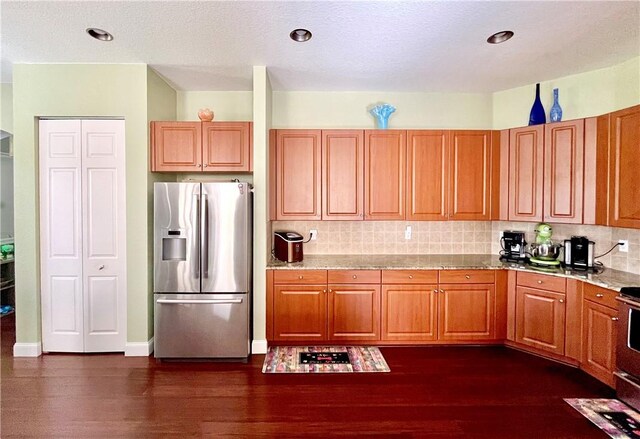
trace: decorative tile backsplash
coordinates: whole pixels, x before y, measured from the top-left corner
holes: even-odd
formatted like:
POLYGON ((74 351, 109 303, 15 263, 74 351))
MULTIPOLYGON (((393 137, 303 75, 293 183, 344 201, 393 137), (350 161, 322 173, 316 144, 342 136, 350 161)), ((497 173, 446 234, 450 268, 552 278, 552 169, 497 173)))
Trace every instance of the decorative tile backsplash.
MULTIPOLYGON (((306 243, 304 249, 305 254, 498 254, 500 250, 500 232, 507 230, 524 230, 528 242, 534 242, 535 236, 533 231, 536 223, 521 222, 479 221, 425 221, 421 222, 401 221, 273 221, 272 230, 289 230, 298 232, 308 239, 310 230, 315 228, 318 232, 317 240, 306 243), (405 239, 405 232, 407 225, 412 227, 412 239, 405 239)), ((623 253, 616 249, 599 260, 607 267, 634 273, 640 275, 640 230, 615 228, 599 226, 553 224, 553 239, 558 242, 576 235, 586 236, 595 243, 595 255, 602 255, 621 239, 629 240, 629 253, 623 253)))

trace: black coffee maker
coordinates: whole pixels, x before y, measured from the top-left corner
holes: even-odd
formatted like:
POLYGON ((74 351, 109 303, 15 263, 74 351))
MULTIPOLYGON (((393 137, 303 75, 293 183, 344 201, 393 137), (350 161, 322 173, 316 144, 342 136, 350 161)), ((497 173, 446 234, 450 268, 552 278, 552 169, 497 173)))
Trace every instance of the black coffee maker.
POLYGON ((500 240, 502 249, 500 259, 502 260, 516 262, 524 262, 526 259, 525 248, 527 243, 525 240, 525 232, 521 231, 504 231, 500 240))

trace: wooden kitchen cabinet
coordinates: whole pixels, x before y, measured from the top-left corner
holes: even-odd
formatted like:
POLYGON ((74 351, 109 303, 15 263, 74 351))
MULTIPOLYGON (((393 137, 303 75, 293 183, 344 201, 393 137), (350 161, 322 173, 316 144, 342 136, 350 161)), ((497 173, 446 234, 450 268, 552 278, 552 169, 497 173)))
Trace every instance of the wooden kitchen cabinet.
POLYGON ((380 339, 380 284, 329 284, 328 289, 328 335, 330 340, 369 340, 374 341, 380 339))
POLYGON ((155 172, 247 172, 251 170, 251 122, 160 122, 153 121, 151 125, 151 170, 155 172))
POLYGON ((405 214, 406 131, 398 130, 365 130, 364 157, 365 166, 364 175, 364 198, 365 220, 404 220, 405 214))
POLYGON ((584 119, 548 124, 545 125, 544 142, 544 209, 543 220, 547 222, 579 224, 583 223, 584 157, 585 148, 584 141, 584 119))
POLYGON ((321 130, 277 130, 276 137, 276 220, 320 220, 322 215, 321 206, 321 130))
POLYGON ((364 180, 363 176, 364 168, 364 132, 360 130, 322 130, 322 220, 363 220, 363 211, 364 205, 363 201, 364 193, 363 186, 364 180))
POLYGON ((615 387, 615 379, 613 374, 616 368, 616 350, 618 311, 618 303, 615 298, 618 292, 584 282, 583 288, 582 317, 582 349, 581 368, 585 371, 611 387, 615 387))
POLYGON ((414 284, 410 285, 400 284, 383 285, 382 292, 382 340, 397 341, 432 341, 437 339, 437 302, 437 284, 414 284))
POLYGON ((318 341, 327 339, 327 309, 326 298, 327 292, 326 285, 275 285, 273 289, 273 336, 276 341, 318 341))
POLYGON ((491 138, 491 131, 480 131, 466 130, 464 131, 452 131, 450 141, 449 199, 449 220, 490 220, 490 204, 491 138))
POLYGON ((609 225, 617 227, 640 228, 640 186, 638 182, 638 172, 640 168, 640 105, 611 113, 609 130, 610 134, 609 151, 609 225))
POLYGON ((565 341, 565 294, 526 287, 518 286, 516 292, 515 341, 518 343, 560 355, 564 355, 565 341))
POLYGON ((406 192, 407 220, 448 220, 449 164, 449 144, 450 132, 438 130, 407 131, 407 181, 406 192))
POLYGON ((544 125, 537 125, 510 130, 509 153, 509 221, 542 221, 543 199, 544 125))
POLYGON ((491 284, 440 284, 438 297, 439 309, 438 339, 442 341, 483 340, 495 340, 495 286, 491 284))

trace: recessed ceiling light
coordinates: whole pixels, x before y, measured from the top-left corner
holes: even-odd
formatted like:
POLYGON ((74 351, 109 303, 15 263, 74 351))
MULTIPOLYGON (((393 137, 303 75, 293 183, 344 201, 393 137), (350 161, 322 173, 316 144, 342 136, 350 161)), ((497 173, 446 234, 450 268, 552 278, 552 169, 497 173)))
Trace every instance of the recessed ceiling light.
POLYGON ((113 40, 113 35, 112 35, 108 32, 101 29, 95 28, 87 28, 86 31, 90 36, 98 40, 103 41, 109 41, 113 40))
POLYGON ((514 33, 514 32, 507 30, 503 31, 502 31, 495 33, 488 38, 487 42, 491 44, 498 44, 506 41, 513 37, 514 33))
POLYGON ((312 34, 309 30, 305 29, 294 29, 290 34, 290 38, 295 41, 298 42, 305 42, 309 40, 312 36, 312 34))

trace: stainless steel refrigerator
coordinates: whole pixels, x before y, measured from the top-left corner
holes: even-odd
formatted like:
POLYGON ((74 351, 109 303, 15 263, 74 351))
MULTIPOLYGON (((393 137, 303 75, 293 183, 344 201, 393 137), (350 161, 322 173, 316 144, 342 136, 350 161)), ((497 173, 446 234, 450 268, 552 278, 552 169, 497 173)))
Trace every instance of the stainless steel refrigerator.
POLYGON ((248 183, 231 182, 199 183, 187 182, 183 183, 154 183, 154 355, 158 358, 246 358, 250 351, 251 276, 252 196, 248 183))

